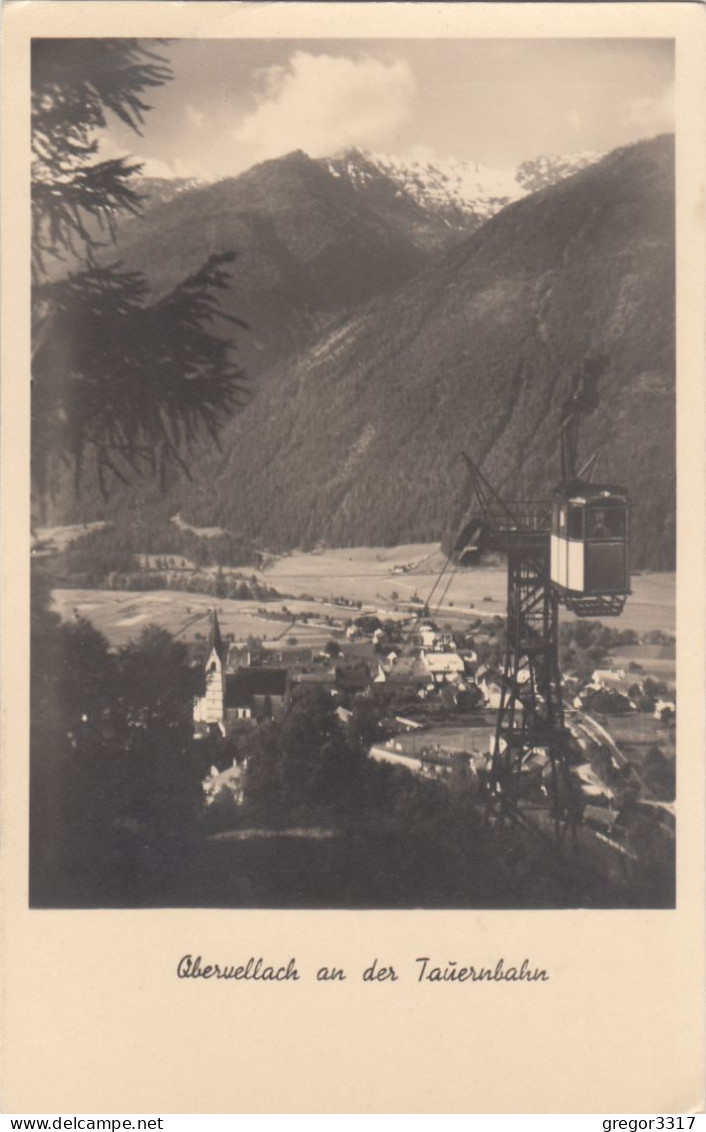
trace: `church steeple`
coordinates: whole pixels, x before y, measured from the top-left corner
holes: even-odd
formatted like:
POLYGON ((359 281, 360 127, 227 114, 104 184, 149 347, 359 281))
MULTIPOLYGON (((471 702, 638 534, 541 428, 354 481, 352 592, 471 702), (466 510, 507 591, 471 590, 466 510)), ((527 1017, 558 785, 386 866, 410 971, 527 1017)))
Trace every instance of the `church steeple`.
POLYGON ((211 624, 208 637, 205 667, 205 694, 196 702, 194 716, 196 721, 208 724, 222 724, 225 717, 225 665, 227 650, 222 638, 217 616, 215 610, 211 610, 211 624))
POLYGON ((208 657, 214 649, 222 665, 223 665, 226 655, 226 649, 222 639, 219 623, 215 609, 211 609, 211 623, 208 640, 208 657))

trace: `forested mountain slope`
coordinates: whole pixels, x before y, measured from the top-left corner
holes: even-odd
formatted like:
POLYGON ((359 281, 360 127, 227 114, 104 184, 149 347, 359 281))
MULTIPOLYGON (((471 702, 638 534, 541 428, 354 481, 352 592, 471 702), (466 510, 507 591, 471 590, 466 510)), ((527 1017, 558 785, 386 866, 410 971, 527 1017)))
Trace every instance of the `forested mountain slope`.
POLYGON ((506 495, 545 496, 558 476, 558 417, 570 374, 587 354, 606 355, 609 363, 600 384, 601 404, 582 429, 583 452, 600 451, 602 476, 628 484, 633 496, 636 563, 665 568, 673 563, 674 515, 674 237, 672 141, 664 138, 615 153, 580 174, 505 209, 443 260, 393 295, 372 303, 363 313, 345 319, 299 359, 281 363, 268 376, 251 407, 228 430, 225 456, 208 459, 202 470, 213 482, 213 492, 197 506, 202 521, 245 530, 268 546, 309 545, 322 538, 340 545, 441 538, 464 478, 458 454, 465 448, 506 495))
POLYGON ((400 202, 394 215, 384 214, 343 179, 336 179, 320 164, 300 151, 263 163, 236 177, 188 188, 159 204, 154 185, 149 186, 148 207, 143 216, 130 219, 119 226, 117 246, 105 249, 104 258, 118 258, 131 269, 143 272, 157 296, 165 293, 198 268, 213 252, 236 251, 232 285, 225 299, 226 309, 248 323, 251 331, 241 336, 240 359, 253 376, 272 360, 287 355, 312 341, 332 315, 400 286, 430 262, 442 231, 447 241, 450 234, 442 218, 430 215, 412 201, 400 202))
MULTIPOLYGON (((675 410, 674 201, 673 139, 665 136, 612 153, 574 176, 513 203, 451 249, 432 260, 352 206, 344 225, 327 210, 328 192, 302 214, 301 197, 274 166, 269 220, 219 233, 240 248, 251 280, 261 279, 264 306, 273 275, 289 280, 265 318, 278 336, 276 349, 261 340, 269 362, 262 365, 252 402, 225 430, 222 453, 207 448, 194 466, 194 482, 179 481, 162 500, 152 487, 117 493, 109 507, 126 515, 134 504, 182 515, 196 525, 220 525, 274 549, 311 545, 322 539, 341 546, 439 539, 461 506, 465 478, 459 454, 465 449, 506 496, 546 497, 558 476, 558 425, 570 375, 588 354, 609 359, 599 387, 601 403, 582 430, 582 452, 600 452, 599 477, 627 484, 634 500, 634 564, 669 569, 674 563, 675 410), (328 313, 316 338, 294 334, 288 320, 304 319, 303 289, 308 304, 328 313)), ((194 194, 186 192, 168 205, 173 253, 168 263, 159 250, 169 234, 158 224, 151 244, 144 240, 140 266, 159 275, 160 287, 186 273, 199 248, 172 216, 194 194)), ((211 213, 216 231, 223 183, 200 191, 202 219, 211 213)), ((319 184, 307 158, 292 156, 292 185, 319 184)))

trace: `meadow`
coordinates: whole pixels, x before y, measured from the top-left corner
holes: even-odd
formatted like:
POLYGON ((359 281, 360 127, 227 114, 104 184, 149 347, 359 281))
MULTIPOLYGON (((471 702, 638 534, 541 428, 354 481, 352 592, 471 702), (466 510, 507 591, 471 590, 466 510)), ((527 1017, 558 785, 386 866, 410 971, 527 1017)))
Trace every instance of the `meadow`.
MULTIPOLYGON (((446 560, 437 544, 422 543, 386 548, 328 549, 322 552, 294 553, 277 559, 259 576, 280 592, 327 597, 335 595, 386 608, 409 604, 416 596, 434 612, 441 602, 439 613, 445 621, 503 614, 506 600, 506 573, 504 565, 481 566, 455 571, 450 566, 438 582, 446 560)), ((620 627, 642 632, 656 629, 675 630, 676 576, 672 573, 637 574, 632 581, 633 592, 620 619, 620 627)), ((572 619, 573 615, 563 612, 562 616, 572 619)))
MULTIPOLYGON (((503 565, 476 567, 455 572, 449 567, 440 578, 445 559, 436 544, 411 544, 392 548, 354 548, 296 553, 274 559, 257 577, 282 595, 276 602, 242 601, 186 592, 156 590, 136 592, 95 589, 54 589, 55 610, 66 620, 77 613, 93 622, 114 645, 122 645, 153 621, 186 641, 208 631, 207 610, 217 608, 222 631, 243 642, 249 637, 260 637, 268 647, 295 637, 299 645, 321 646, 361 611, 351 603, 361 603, 363 610, 384 617, 400 617, 427 604, 439 622, 461 629, 472 618, 505 615, 506 575, 503 565), (310 623, 297 619, 304 614, 310 623)), ((639 633, 658 629, 675 631, 675 574, 642 574, 634 577, 632 594, 616 627, 633 629, 639 633)), ((573 619, 573 615, 562 610, 562 618, 573 619)))

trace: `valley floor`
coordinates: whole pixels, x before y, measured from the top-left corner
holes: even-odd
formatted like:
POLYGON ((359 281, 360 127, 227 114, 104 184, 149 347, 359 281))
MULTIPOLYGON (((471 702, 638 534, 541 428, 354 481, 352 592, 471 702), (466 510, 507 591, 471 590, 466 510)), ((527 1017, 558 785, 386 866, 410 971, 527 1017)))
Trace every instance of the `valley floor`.
MULTIPOLYGON (((124 643, 152 621, 187 640, 204 631, 206 612, 216 604, 223 631, 243 641, 249 636, 259 636, 267 646, 294 636, 300 645, 319 646, 331 638, 332 626, 324 618, 344 622, 355 614, 349 606, 360 601, 365 609, 382 617, 393 617, 428 602, 434 616, 455 628, 462 628, 471 618, 505 616, 506 573, 503 565, 467 569, 453 573, 448 569, 434 590, 445 560, 436 544, 416 544, 391 548, 352 548, 293 554, 276 559, 256 576, 283 596, 274 602, 216 599, 208 595, 162 590, 134 592, 97 589, 54 589, 55 610, 65 619, 77 612, 90 620, 115 646, 124 643), (308 617, 308 624, 295 619, 303 613, 308 617)), ((674 632, 676 621, 676 574, 639 574, 632 579, 633 592, 616 626, 641 633, 659 629, 674 632)), ((562 617, 572 621, 575 616, 563 610, 562 617)))
MULTIPOLYGON (((445 563, 445 558, 437 544, 411 544, 389 548, 342 548, 310 553, 296 553, 277 559, 261 575, 262 579, 279 591, 299 595, 306 593, 316 597, 330 597, 335 594, 372 605, 392 606, 409 602, 416 596, 423 602, 427 600, 445 563)), ((476 616, 503 614, 506 597, 506 572, 503 564, 460 570, 454 573, 448 569, 429 604, 433 610, 453 573, 442 606, 443 616, 448 619, 471 612, 476 616)), ((632 581, 633 592, 620 619, 620 626, 641 632, 653 629, 674 630, 676 622, 676 575, 672 573, 646 573, 635 575, 632 581)), ((570 620, 573 614, 563 614, 570 620)))

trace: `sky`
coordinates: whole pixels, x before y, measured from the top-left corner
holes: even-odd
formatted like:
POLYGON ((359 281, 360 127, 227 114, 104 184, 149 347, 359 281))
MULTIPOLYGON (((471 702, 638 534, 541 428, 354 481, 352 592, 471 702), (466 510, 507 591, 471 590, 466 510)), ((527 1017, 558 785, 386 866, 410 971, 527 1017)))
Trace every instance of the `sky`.
POLYGON ((151 107, 140 138, 114 119, 101 144, 104 155, 132 154, 145 162, 144 174, 156 176, 194 176, 210 180, 239 173, 257 163, 301 148, 312 157, 331 156, 353 146, 413 159, 470 160, 498 169, 513 169, 522 161, 542 154, 568 154, 587 150, 601 152, 673 129, 673 41, 649 39, 456 39, 176 40, 159 49, 169 58, 175 79, 149 94, 151 107))

